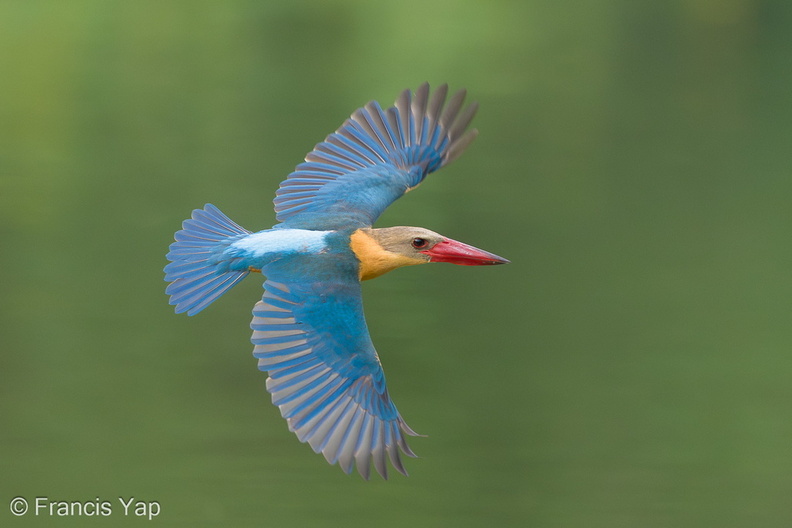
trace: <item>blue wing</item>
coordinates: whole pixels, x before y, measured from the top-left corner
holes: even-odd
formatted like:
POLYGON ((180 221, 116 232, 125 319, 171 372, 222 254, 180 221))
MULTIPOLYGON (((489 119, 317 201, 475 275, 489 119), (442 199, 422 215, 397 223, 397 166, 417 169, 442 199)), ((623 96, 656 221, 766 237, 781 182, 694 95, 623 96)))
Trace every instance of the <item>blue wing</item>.
POLYGON ((392 107, 384 110, 374 101, 359 109, 336 131, 315 147, 280 186, 274 201, 277 219, 288 227, 311 229, 332 229, 370 226, 391 203, 416 186, 429 174, 456 159, 477 135, 476 129, 466 130, 478 106, 474 102, 461 111, 465 95, 464 89, 458 92, 445 104, 448 86, 442 85, 429 98, 429 85, 425 83, 416 90, 414 98, 409 90, 403 91, 392 107))
POLYGON ((310 283, 280 283, 267 280, 263 298, 255 306, 251 326, 253 330, 254 356, 259 359, 259 368, 268 372, 267 388, 289 426, 302 442, 308 442, 317 453, 322 452, 330 464, 338 463, 345 472, 350 473, 355 463, 361 475, 368 480, 372 461, 377 471, 387 480, 386 452, 394 467, 403 474, 407 474, 400 458, 399 447, 408 456, 415 456, 406 443, 404 434, 415 435, 398 413, 386 390, 384 374, 370 338, 363 315, 359 283, 349 281, 310 283))

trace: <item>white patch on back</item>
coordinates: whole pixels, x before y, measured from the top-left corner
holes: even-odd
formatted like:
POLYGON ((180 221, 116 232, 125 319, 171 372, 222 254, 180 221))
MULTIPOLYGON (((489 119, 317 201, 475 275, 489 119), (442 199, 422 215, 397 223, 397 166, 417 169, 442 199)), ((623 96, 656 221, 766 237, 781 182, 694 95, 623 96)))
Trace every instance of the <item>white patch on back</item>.
POLYGON ((296 229, 272 229, 251 234, 232 243, 230 247, 247 252, 253 257, 259 257, 268 253, 279 252, 285 252, 318 253, 326 247, 325 236, 333 231, 319 231, 296 229))

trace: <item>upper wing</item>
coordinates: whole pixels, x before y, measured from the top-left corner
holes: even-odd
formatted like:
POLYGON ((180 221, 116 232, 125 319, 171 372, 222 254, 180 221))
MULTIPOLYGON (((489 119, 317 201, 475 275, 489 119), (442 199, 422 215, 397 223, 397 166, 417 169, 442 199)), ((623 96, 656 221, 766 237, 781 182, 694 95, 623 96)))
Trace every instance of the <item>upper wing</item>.
POLYGON ((447 85, 442 85, 429 98, 429 85, 425 83, 416 90, 414 98, 409 90, 403 91, 392 107, 383 110, 375 100, 359 109, 336 131, 315 147, 280 186, 274 201, 277 219, 291 227, 314 229, 333 229, 370 226, 390 204, 423 180, 425 176, 456 159, 477 135, 476 129, 465 131, 477 111, 477 103, 470 104, 460 113, 466 92, 461 90, 454 94, 446 106, 447 85))
POLYGON ((368 480, 372 460, 377 471, 387 479, 386 452, 397 470, 406 475, 399 453, 399 448, 409 456, 415 456, 407 445, 404 434, 415 435, 398 413, 386 390, 384 375, 378 358, 370 339, 363 315, 359 284, 350 282, 299 284, 284 284, 267 280, 263 297, 254 308, 251 326, 253 330, 254 356, 259 359, 259 369, 268 371, 267 388, 289 426, 302 442, 308 442, 317 453, 322 452, 330 464, 338 463, 345 472, 350 473, 355 462, 361 475, 368 480))

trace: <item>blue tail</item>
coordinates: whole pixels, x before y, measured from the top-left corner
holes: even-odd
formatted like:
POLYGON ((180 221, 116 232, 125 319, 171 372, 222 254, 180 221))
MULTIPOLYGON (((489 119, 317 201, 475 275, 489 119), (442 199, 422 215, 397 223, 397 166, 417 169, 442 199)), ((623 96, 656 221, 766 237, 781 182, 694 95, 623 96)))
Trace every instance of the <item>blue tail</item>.
POLYGON ((228 218, 221 211, 211 204, 206 204, 204 208, 194 210, 190 219, 183 221, 182 230, 175 233, 175 242, 170 245, 170 250, 166 258, 172 262, 165 267, 165 280, 171 283, 165 290, 170 297, 169 304, 176 306, 176 313, 186 312, 190 316, 201 311, 245 277, 250 271, 228 271, 228 263, 221 254, 230 241, 251 233, 228 218))

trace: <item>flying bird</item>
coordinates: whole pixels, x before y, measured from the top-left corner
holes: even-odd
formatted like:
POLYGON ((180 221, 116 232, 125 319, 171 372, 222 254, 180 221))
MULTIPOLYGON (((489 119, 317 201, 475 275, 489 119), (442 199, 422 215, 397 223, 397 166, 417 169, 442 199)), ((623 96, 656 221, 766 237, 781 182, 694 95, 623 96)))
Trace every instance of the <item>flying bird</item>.
POLYGON ((476 103, 464 106, 465 90, 458 91, 446 102, 448 87, 442 84, 431 96, 428 83, 414 91, 404 90, 391 107, 384 109, 374 100, 356 111, 337 130, 316 146, 280 185, 274 203, 278 225, 255 233, 242 228, 210 203, 192 212, 170 246, 165 270, 166 292, 177 313, 197 314, 253 271, 265 275, 263 298, 253 307, 252 339, 259 369, 268 373, 266 386, 292 433, 349 474, 355 465, 363 478, 368 479, 372 465, 383 478, 388 479, 387 457, 400 473, 407 475, 399 452, 414 458, 405 435, 416 435, 399 414, 387 391, 384 374, 365 322, 361 294, 361 281, 374 278, 399 267, 434 262, 446 262, 462 265, 495 265, 509 262, 503 258, 420 227, 372 228, 375 221, 391 203, 421 183, 427 175, 454 161, 478 134, 468 127, 477 109, 476 103))

